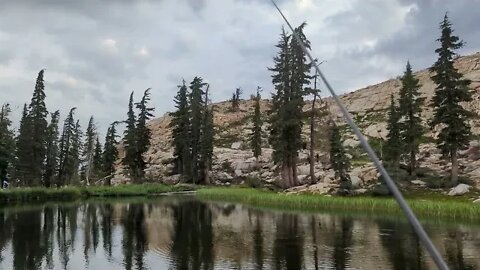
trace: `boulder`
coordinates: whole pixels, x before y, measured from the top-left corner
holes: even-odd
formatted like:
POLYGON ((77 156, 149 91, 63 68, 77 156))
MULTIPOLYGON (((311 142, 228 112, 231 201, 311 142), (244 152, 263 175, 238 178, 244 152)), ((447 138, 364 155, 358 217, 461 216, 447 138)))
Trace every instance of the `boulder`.
POLYGON ((480 204, 480 198, 479 198, 475 200, 474 199, 473 203, 480 204))
POLYGON ((360 142, 357 140, 349 138, 349 139, 344 140, 343 145, 345 147, 354 148, 360 145, 360 142))
POLYGON ((235 176, 240 177, 244 174, 243 173, 242 170, 235 170, 234 172, 235 176))
POLYGON ((350 179, 351 177, 352 186, 355 188, 360 187, 362 183, 362 180, 356 175, 351 175, 350 179))
POLYGON ((236 142, 232 143, 231 148, 231 149, 238 150, 241 148, 242 144, 242 142, 240 141, 238 142, 236 142))
POLYGON ((297 174, 300 175, 309 175, 310 173, 310 167, 307 163, 307 165, 303 165, 297 166, 297 174))
POLYGON ((464 184, 460 184, 450 190, 448 194, 450 196, 458 196, 463 195, 469 192, 469 190, 471 187, 471 186, 464 184))
POLYGON ((411 182, 411 183, 417 185, 422 186, 426 186, 426 183, 424 181, 418 180, 414 180, 412 181, 411 182))

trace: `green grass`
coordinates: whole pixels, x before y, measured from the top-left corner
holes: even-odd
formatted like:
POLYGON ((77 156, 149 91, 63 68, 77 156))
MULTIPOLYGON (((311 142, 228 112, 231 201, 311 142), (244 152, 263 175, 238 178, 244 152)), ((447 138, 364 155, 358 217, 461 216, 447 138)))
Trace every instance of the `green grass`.
MULTIPOLYGON (((197 195, 200 199, 221 201, 236 202, 256 207, 269 208, 285 210, 318 211, 339 211, 373 213, 380 213, 383 215, 403 215, 401 210, 395 201, 390 198, 384 198, 364 196, 348 197, 327 196, 310 194, 294 195, 244 188, 209 188, 198 190, 197 195)), ((418 195, 406 199, 413 211, 420 217, 433 218, 442 218, 452 220, 457 220, 480 221, 480 205, 474 204, 470 202, 439 195, 422 198, 418 195)))
POLYGON ((29 188, 15 188, 0 190, 0 202, 7 203, 18 203, 40 201, 72 201, 85 198, 96 197, 118 197, 145 196, 154 195, 171 192, 186 191, 197 189, 193 186, 179 185, 176 186, 160 184, 140 184, 136 185, 124 185, 112 186, 90 187, 77 187, 53 188, 45 188, 41 187, 29 188))

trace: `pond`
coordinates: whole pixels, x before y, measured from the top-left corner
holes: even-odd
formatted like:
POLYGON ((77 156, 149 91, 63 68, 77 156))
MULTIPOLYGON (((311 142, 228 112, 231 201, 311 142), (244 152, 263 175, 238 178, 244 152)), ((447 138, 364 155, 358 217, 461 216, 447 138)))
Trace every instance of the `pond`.
MULTIPOLYGON (((97 201, 89 201, 67 204, 53 204, 11 207, 0 209, 0 269, 435 269, 433 263, 404 219, 314 213, 297 213, 254 209, 239 204, 204 202, 198 200, 193 196, 166 196, 161 198, 97 201)), ((480 269, 480 226, 472 224, 448 224, 436 222, 426 222, 425 228, 452 269, 480 269)))

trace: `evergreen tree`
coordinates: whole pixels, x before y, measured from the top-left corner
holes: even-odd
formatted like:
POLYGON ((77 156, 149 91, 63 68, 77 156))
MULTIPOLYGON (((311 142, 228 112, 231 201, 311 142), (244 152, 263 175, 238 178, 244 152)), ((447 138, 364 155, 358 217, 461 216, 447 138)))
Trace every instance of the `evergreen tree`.
POLYGON ((64 122, 62 133, 60 138, 59 149, 59 163, 57 177, 57 181, 56 185, 59 187, 64 185, 69 184, 75 172, 75 161, 72 155, 72 148, 73 142, 75 135, 75 131, 76 127, 75 122, 74 115, 76 108, 72 108, 64 122))
MULTIPOLYGON (((305 94, 305 86, 310 83, 308 74, 311 66, 307 61, 305 54, 301 47, 301 45, 296 39, 292 39, 283 30, 279 44, 277 46, 280 50, 279 54, 274 59, 275 66, 269 70, 274 72, 272 79, 276 92, 272 96, 272 108, 270 114, 270 143, 274 150, 274 162, 282 164, 282 176, 285 182, 286 187, 294 186, 298 184, 296 167, 298 150, 302 148, 303 143, 301 138, 303 110, 304 101, 303 97, 305 94)), ((310 44, 304 35, 303 30, 306 25, 305 23, 295 29, 295 34, 301 39, 309 50, 310 44)))
POLYGON ((0 188, 3 188, 5 180, 12 164, 14 158, 15 148, 15 143, 13 131, 10 128, 11 124, 10 115, 11 111, 9 103, 2 105, 0 112, 0 188))
POLYGON ((71 147, 70 150, 69 155, 71 159, 72 163, 72 172, 69 180, 70 184, 75 184, 75 185, 79 184, 80 180, 79 170, 80 168, 80 154, 82 150, 81 141, 82 143, 82 134, 81 127, 79 123, 79 120, 77 120, 74 127, 72 135, 71 147))
POLYGON ((115 171, 115 163, 118 157, 117 140, 116 126, 117 122, 113 122, 110 126, 107 131, 103 153, 102 157, 103 165, 103 173, 105 174, 106 180, 107 185, 111 185, 111 180, 115 171))
POLYGON ((208 94, 209 86, 208 84, 205 93, 205 103, 203 117, 203 121, 201 129, 201 135, 200 144, 201 148, 200 159, 200 168, 202 173, 201 180, 205 185, 210 183, 209 175, 212 165, 213 148, 214 132, 213 112, 213 108, 208 108, 208 94))
POLYGON ((52 184, 54 184, 56 173, 57 173, 59 149, 58 141, 59 133, 59 126, 58 128, 60 114, 58 110, 51 114, 51 120, 49 125, 47 129, 47 143, 46 162, 45 171, 43 179, 43 183, 45 187, 51 187, 52 184))
POLYGON ((400 115, 397 107, 396 107, 393 95, 391 95, 391 102, 388 115, 387 128, 388 132, 387 139, 385 146, 384 157, 385 160, 392 169, 396 171, 399 167, 400 157, 402 152, 402 148, 400 134, 399 119, 400 115))
POLYGON ((343 144, 340 132, 338 127, 334 123, 331 130, 330 145, 331 143, 330 154, 330 159, 332 167, 335 172, 335 177, 340 180, 340 187, 339 194, 345 195, 350 194, 352 189, 352 185, 351 180, 349 175, 350 165, 350 161, 347 156, 343 144))
POLYGON ((83 146, 82 161, 82 165, 81 172, 82 178, 88 186, 90 183, 90 178, 93 171, 93 158, 95 150, 95 144, 97 139, 97 133, 93 115, 91 116, 88 123, 87 129, 85 135, 85 141, 83 146))
POLYGON ((145 90, 144 94, 140 102, 136 103, 136 107, 139 111, 138 119, 136 124, 136 128, 137 150, 135 159, 136 163, 135 169, 136 173, 136 178, 141 180, 144 176, 144 172, 146 165, 143 156, 147 151, 150 145, 151 133, 150 129, 147 127, 147 123, 153 116, 152 112, 154 111, 154 108, 148 107, 148 103, 150 100, 150 88, 145 90))
POLYGON ((235 92, 232 95, 231 103, 232 109, 232 111, 238 111, 239 109, 240 101, 240 97, 243 92, 241 89, 242 88, 236 88, 235 92))
POLYGON ((38 75, 32 99, 29 108, 29 116, 31 123, 31 129, 33 138, 30 150, 32 159, 30 160, 29 169, 30 177, 29 182, 33 185, 38 185, 43 175, 45 166, 46 146, 47 119, 48 113, 45 103, 44 80, 44 70, 41 70, 38 75))
POLYGON ((138 181, 137 176, 136 168, 137 164, 137 155, 138 149, 137 151, 136 124, 136 118, 134 110, 133 92, 132 92, 129 99, 128 111, 127 115, 126 126, 124 133, 123 145, 124 144, 125 155, 122 161, 123 165, 127 168, 128 175, 134 180, 132 181, 138 181))
POLYGON ((437 40, 441 44, 439 48, 434 51, 438 54, 438 59, 431 68, 433 74, 432 79, 436 85, 435 92, 432 101, 434 112, 432 123, 433 128, 440 125, 441 129, 436 140, 437 146, 445 157, 449 159, 452 165, 450 184, 455 186, 458 182, 458 151, 467 148, 471 134, 471 128, 468 121, 472 116, 471 112, 462 107, 462 102, 467 102, 472 100, 472 94, 469 88, 470 80, 464 78, 462 74, 454 67, 455 50, 462 48, 464 46, 464 42, 460 40, 458 36, 453 35, 452 25, 449 20, 447 14, 440 25, 441 33, 441 37, 437 40))
POLYGON ((96 139, 96 140, 92 162, 92 172, 91 174, 93 179, 96 180, 100 179, 102 175, 103 167, 102 146, 99 139, 97 134, 96 139))
POLYGON ((423 129, 421 116, 422 108, 425 98, 422 98, 419 91, 420 87, 419 80, 413 75, 410 63, 407 62, 406 70, 402 78, 401 77, 402 86, 400 90, 399 107, 399 111, 401 122, 399 126, 400 130, 401 146, 402 151, 407 158, 408 162, 410 175, 413 175, 416 167, 416 156, 420 142, 420 140, 423 135, 423 129))
POLYGON ((203 99, 204 91, 201 89, 206 85, 201 77, 195 77, 190 85, 191 92, 190 97, 190 116, 191 122, 189 134, 190 133, 191 162, 190 173, 188 177, 194 184, 199 183, 200 179, 200 163, 201 147, 200 147, 202 127, 202 123, 204 119, 204 104, 203 99))
POLYGON ((33 158, 31 149, 33 137, 32 134, 32 129, 31 120, 29 114, 28 108, 26 104, 24 104, 18 135, 16 139, 16 158, 14 174, 15 180, 16 178, 20 185, 27 186, 31 185, 30 180, 32 178, 30 170, 30 165, 33 158))
POLYGON ((253 154, 256 159, 262 154, 262 147, 261 149, 262 143, 262 123, 260 107, 261 97, 260 92, 261 88, 257 86, 257 91, 256 95, 254 108, 253 123, 252 131, 251 135, 250 142, 252 149, 253 154))
POLYGON ((172 118, 170 125, 170 128, 172 128, 172 134, 173 138, 172 143, 174 148, 175 166, 175 172, 183 175, 188 173, 190 170, 191 157, 189 139, 190 122, 189 115, 188 92, 184 79, 181 86, 180 86, 174 101, 176 105, 175 106, 177 110, 171 114, 172 118))

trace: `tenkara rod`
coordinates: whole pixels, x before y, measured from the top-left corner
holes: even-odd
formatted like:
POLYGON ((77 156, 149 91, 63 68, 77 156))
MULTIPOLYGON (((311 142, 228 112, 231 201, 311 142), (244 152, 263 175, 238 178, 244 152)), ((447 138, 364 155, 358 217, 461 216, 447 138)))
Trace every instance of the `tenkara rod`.
MULTIPOLYGON (((371 147, 355 123, 352 117, 333 89, 320 69, 317 65, 314 65, 315 69, 332 96, 335 102, 338 106, 343 114, 344 117, 365 150, 382 176, 388 188, 406 215, 408 220, 424 246, 427 250, 439 269, 443 270, 447 270, 449 269, 442 257, 434 245, 411 209, 408 205, 403 196, 371 147)), ((306 47, 303 41, 296 32, 274 0, 271 1, 286 23, 291 31, 294 37, 300 45, 302 49, 312 63, 314 63, 314 59, 306 47)))

